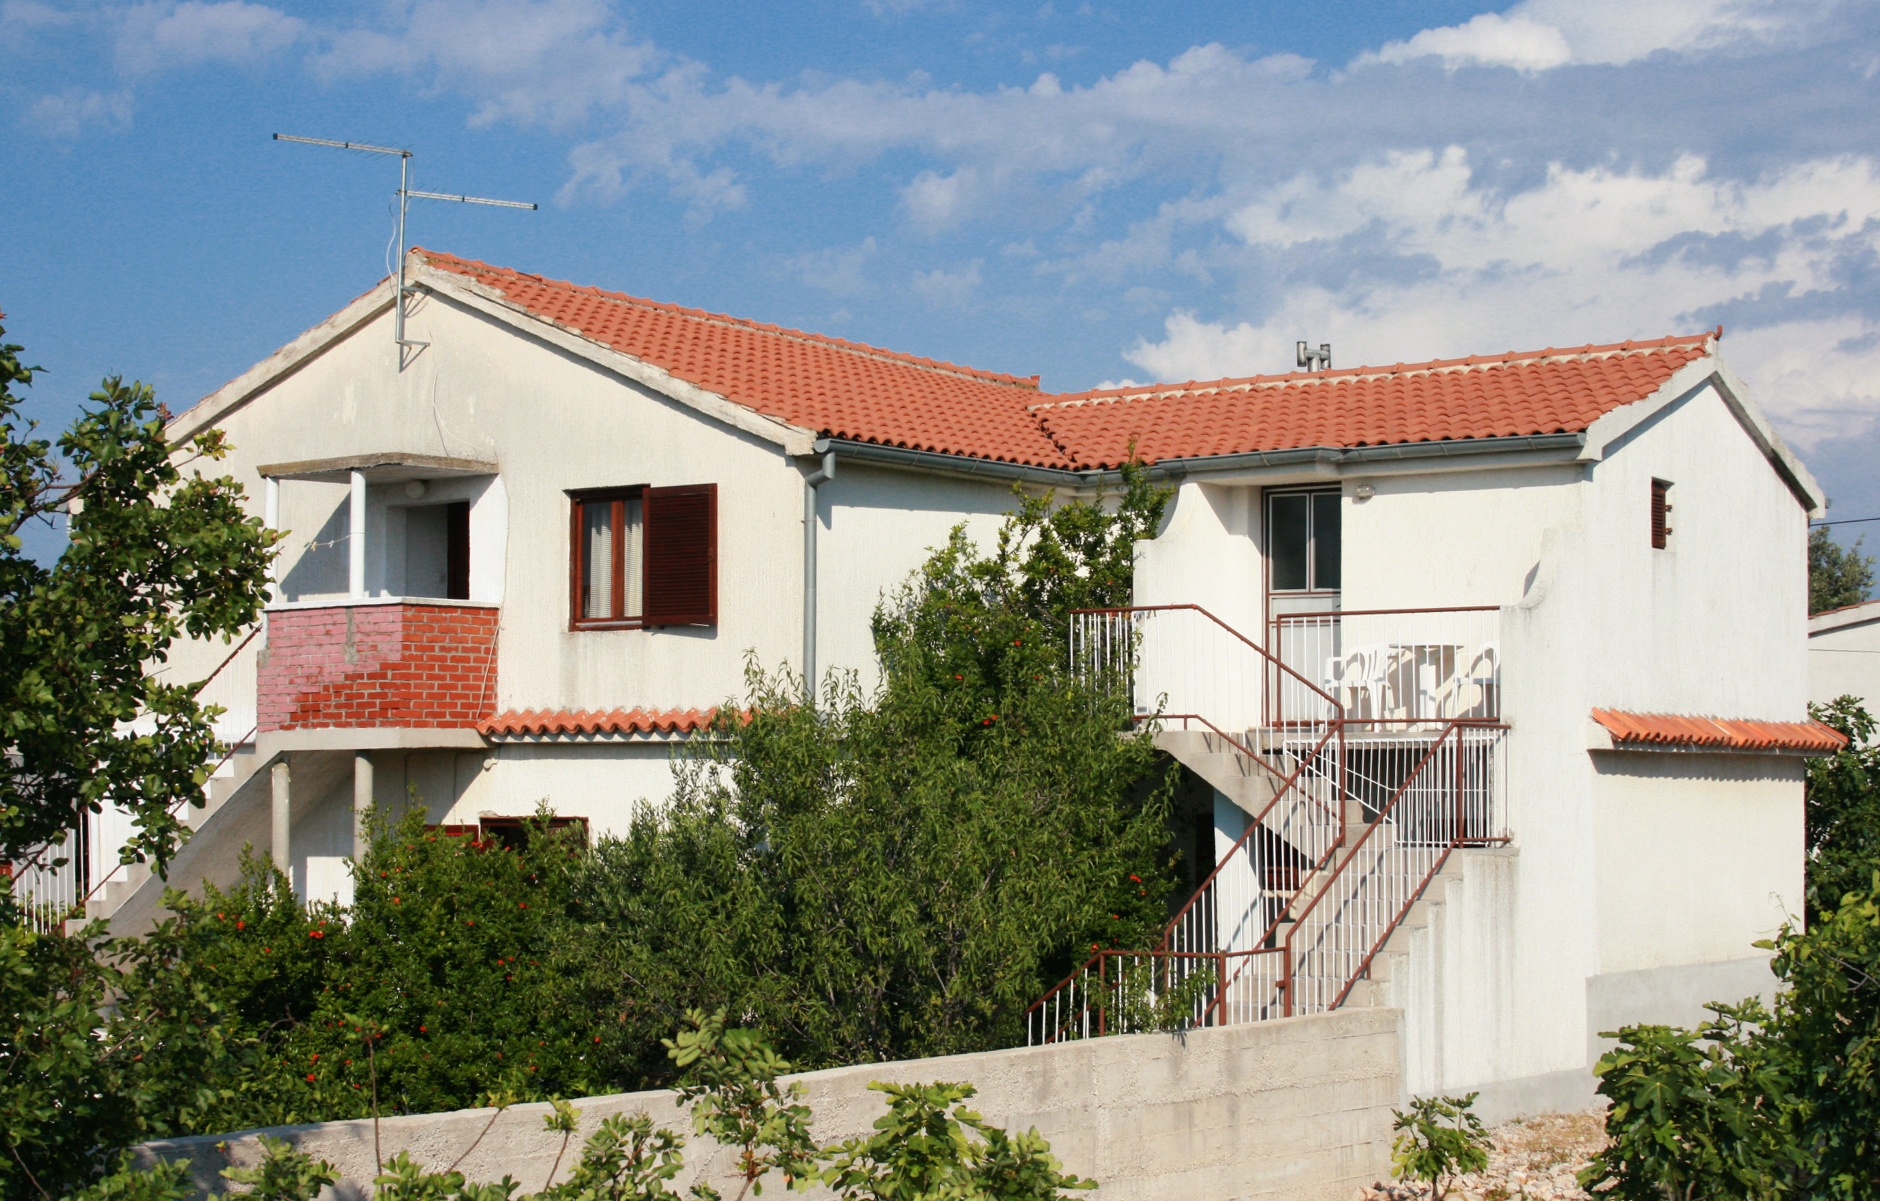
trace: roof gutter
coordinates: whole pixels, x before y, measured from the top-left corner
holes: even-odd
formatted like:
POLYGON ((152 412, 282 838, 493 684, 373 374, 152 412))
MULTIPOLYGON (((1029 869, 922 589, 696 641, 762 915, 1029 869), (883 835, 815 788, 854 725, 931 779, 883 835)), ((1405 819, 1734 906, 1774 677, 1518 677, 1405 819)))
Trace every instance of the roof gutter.
POLYGON ((814 451, 820 455, 834 454, 840 459, 963 477, 1002 479, 1055 486, 1080 487, 1096 482, 1092 477, 1101 473, 1058 469, 938 452, 919 450, 834 438, 820 438, 814 444, 814 451))
MULTIPOLYGON (((1584 432, 1466 439, 1347 448, 1315 447, 1164 459, 1148 466, 1151 479, 1179 480, 1187 477, 1314 466, 1337 470, 1371 464, 1426 462, 1444 459, 1474 459, 1489 455, 1513 455, 1573 459, 1588 441, 1584 432)), ((993 478, 1060 487, 1100 487, 1121 483, 1121 472, 1114 469, 1066 470, 834 438, 817 439, 814 451, 860 462, 964 477, 993 478)))

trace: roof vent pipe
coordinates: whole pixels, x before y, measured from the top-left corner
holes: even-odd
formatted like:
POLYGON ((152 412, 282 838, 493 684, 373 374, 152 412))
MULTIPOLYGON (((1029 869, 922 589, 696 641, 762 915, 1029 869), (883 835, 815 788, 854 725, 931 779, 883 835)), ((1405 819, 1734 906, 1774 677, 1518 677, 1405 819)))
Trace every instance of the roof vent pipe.
POLYGON ((817 692, 816 656, 817 630, 817 579, 818 491, 821 485, 833 477, 836 471, 836 455, 832 449, 824 449, 820 469, 805 477, 803 522, 804 526, 803 561, 803 674, 806 700, 814 708, 817 692))
POLYGON ((1311 371, 1315 368, 1329 370, 1331 366, 1331 347, 1329 343, 1320 345, 1317 349, 1311 348, 1307 341, 1301 340, 1296 343, 1296 364, 1299 369, 1311 371))

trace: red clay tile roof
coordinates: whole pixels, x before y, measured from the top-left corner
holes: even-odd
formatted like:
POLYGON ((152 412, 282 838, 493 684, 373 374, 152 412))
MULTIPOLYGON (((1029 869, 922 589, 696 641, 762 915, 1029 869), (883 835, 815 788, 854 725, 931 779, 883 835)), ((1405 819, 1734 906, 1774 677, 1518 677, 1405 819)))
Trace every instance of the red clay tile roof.
POLYGON ((1780 722, 1659 714, 1645 714, 1594 708, 1591 717, 1611 734, 1616 744, 1675 745, 1749 751, 1760 750, 1835 753, 1847 746, 1847 737, 1818 721, 1780 722))
POLYGON ((1037 380, 975 369, 813 334, 548 279, 435 252, 417 251, 434 269, 453 272, 496 291, 524 310, 573 330, 584 337, 663 368, 675 376, 756 411, 825 436, 1040 466, 1067 467, 1070 463, 1026 409, 1038 397, 1037 380))
POLYGON ((1127 460, 1132 442, 1142 462, 1311 447, 1338 448, 1583 431, 1602 414, 1650 395, 1678 369, 1714 351, 1714 334, 1313 373, 1298 373, 1054 395, 1038 392, 1038 378, 996 373, 536 276, 432 251, 412 251, 431 266, 496 291, 511 304, 765 415, 836 438, 1053 468, 1110 468, 1127 460))
POLYGON ((507 711, 483 722, 478 728, 485 737, 504 738, 571 736, 608 736, 694 733, 709 728, 716 716, 717 709, 651 711, 636 708, 632 710, 588 711, 545 710, 507 711))
POLYGON ((1348 447, 1585 431, 1602 414, 1650 395, 1681 367, 1712 352, 1713 333, 1656 340, 1396 365, 1097 391, 1041 399, 1032 409, 1055 440, 1069 449, 1079 467, 1112 467, 1126 460, 1132 441, 1142 461, 1312 447, 1348 447))

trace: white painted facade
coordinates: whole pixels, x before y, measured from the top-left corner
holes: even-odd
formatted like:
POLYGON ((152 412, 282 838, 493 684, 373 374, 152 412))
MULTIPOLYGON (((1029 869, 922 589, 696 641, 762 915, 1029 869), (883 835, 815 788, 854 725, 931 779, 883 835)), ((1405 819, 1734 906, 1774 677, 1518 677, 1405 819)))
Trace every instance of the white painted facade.
POLYGON ((1849 694, 1862 699, 1871 714, 1880 706, 1880 601, 1870 601, 1813 615, 1808 619, 1809 698, 1812 703, 1827 704, 1849 694))
MULTIPOLYGON (((1411 1092, 1483 1090, 1493 1113, 1586 1103, 1601 1030, 1636 1019, 1695 1021, 1718 987, 1755 989, 1768 975, 1753 944, 1801 909, 1802 759, 1783 755, 1622 750, 1588 732, 1591 709, 1803 721, 1810 693, 1804 542, 1821 496, 1714 354, 1576 436, 1415 445, 1404 454, 1353 451, 1184 463, 1163 529, 1137 549, 1136 604, 1199 604, 1255 644, 1268 639, 1266 493, 1305 484, 1338 492, 1342 611, 1488 607, 1502 720, 1509 845, 1460 852, 1374 965, 1369 1000, 1403 1008, 1405 1085, 1411 1092), (1650 546, 1652 481, 1670 482, 1673 531, 1664 550, 1650 546)), ((800 669, 805 635, 805 492, 831 464, 815 434, 765 417, 422 271, 428 294, 411 308, 404 354, 392 342, 389 288, 381 288, 176 420, 175 434, 216 426, 235 448, 222 468, 247 486, 258 516, 275 472, 282 607, 355 605, 437 592, 435 505, 470 503, 470 601, 499 607, 495 710, 705 710, 744 695, 746 666, 800 669), (718 484, 718 622, 709 628, 570 629, 570 492, 588 488, 718 484), (282 468, 390 454, 467 464, 411 490, 404 479, 365 483, 362 579, 354 580, 351 487, 282 468)), ((394 811, 414 797, 441 823, 530 814, 543 803, 606 834, 670 794, 677 739, 666 734, 486 738, 464 730, 296 730, 262 738, 216 794, 177 872, 227 880, 240 841, 267 842, 265 763, 285 756, 297 780, 289 842, 296 887, 342 898, 357 788, 394 811)), ((870 616, 957 524, 985 545, 1022 486, 1079 485, 1074 476, 838 449, 832 477, 814 485, 817 667, 875 682, 870 616)), ((255 725, 257 643, 242 650, 204 696, 227 707, 226 738, 255 725)), ((1248 828, 1245 801, 1216 791, 1212 810, 1217 856, 1248 828)), ((200 679, 229 648, 181 647, 167 670, 200 679)), ((146 886, 118 919, 135 925, 155 912, 146 886)), ((1251 907, 1261 885, 1251 875, 1223 882, 1251 907)), ((1219 720, 1249 729, 1258 715, 1237 709, 1219 720)), ((1221 667, 1179 663, 1169 678, 1221 667)))
MULTIPOLYGON (((1648 1020, 1699 1021, 1704 1001, 1733 1001, 1770 987, 1765 956, 1751 945, 1802 911, 1803 759, 1784 755, 1618 750, 1587 735, 1592 708, 1804 721, 1809 693, 1805 561, 1808 513, 1822 502, 1804 473, 1786 480, 1766 448, 1778 447, 1724 366, 1710 358, 1685 368, 1656 394, 1597 422, 1577 448, 1416 464, 1321 464, 1188 478, 1162 537, 1141 546, 1135 580, 1140 604, 1197 603, 1256 639, 1264 621, 1261 490, 1310 484, 1342 490, 1343 610, 1498 605, 1510 845, 1504 850, 1458 851, 1443 879, 1450 896, 1439 933, 1401 929, 1387 947, 1383 999, 1406 1008, 1406 1086, 1412 1093, 1482 1091, 1488 1112, 1510 1113, 1590 1103, 1600 1030, 1640 1019, 1601 1001, 1623 979, 1627 1004, 1648 1020), (1666 550, 1650 546, 1651 480, 1672 482, 1673 528, 1666 550)), ((1216 823, 1224 846, 1247 825, 1244 813, 1216 823)))

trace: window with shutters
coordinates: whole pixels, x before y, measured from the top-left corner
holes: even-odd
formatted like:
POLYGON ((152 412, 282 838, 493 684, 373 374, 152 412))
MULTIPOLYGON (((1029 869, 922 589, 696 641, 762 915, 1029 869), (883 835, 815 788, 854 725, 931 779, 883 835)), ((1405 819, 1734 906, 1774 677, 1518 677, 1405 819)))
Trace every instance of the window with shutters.
POLYGON ((716 484, 669 487, 641 487, 571 494, 571 629, 630 628, 682 625, 714 625, 717 614, 716 484))
POLYGON ((1651 544, 1654 549, 1668 549, 1669 538, 1673 531, 1670 522, 1672 507, 1670 501, 1671 483, 1654 478, 1651 483, 1651 507, 1650 514, 1651 544))

